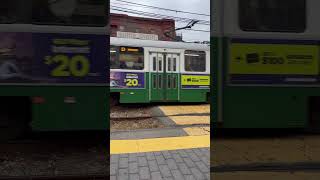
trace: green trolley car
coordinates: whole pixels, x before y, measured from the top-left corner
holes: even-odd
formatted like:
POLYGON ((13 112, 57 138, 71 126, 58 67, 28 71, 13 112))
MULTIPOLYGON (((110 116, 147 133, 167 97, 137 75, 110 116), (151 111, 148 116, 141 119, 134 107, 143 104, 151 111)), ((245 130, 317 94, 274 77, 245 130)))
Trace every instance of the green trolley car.
POLYGON ((110 44, 110 63, 111 69, 110 78, 111 96, 113 100, 122 103, 139 103, 162 102, 206 102, 209 96, 210 82, 210 55, 209 46, 201 44, 163 41, 154 41, 148 40, 130 39, 111 37, 110 44))
POLYGON ((214 0, 211 5, 212 19, 211 37, 212 67, 212 116, 213 123, 225 128, 299 128, 303 129, 320 127, 320 108, 319 104, 320 90, 319 52, 320 48, 320 24, 318 23, 320 2, 316 0, 214 0))
POLYGON ((108 58, 106 48, 108 44, 107 27, 108 2, 104 0, 64 0, 54 1, 34 0, 30 1, 16 0, 2 0, 0 10, 0 110, 0 139, 14 138, 29 129, 37 131, 96 130, 108 130, 108 120, 106 116, 108 105, 108 91, 106 74, 108 70, 106 58, 108 58))

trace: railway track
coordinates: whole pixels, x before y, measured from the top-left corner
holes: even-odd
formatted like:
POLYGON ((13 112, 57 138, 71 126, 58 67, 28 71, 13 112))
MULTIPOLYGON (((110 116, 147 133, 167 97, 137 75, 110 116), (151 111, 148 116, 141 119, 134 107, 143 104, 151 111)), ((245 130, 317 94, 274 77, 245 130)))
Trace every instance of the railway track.
POLYGON ((88 145, 97 144, 103 142, 106 138, 106 131, 71 131, 69 132, 29 132, 25 134, 25 136, 12 140, 0 141, 0 146, 2 146, 12 144, 49 144, 54 143, 65 144, 69 144, 70 146, 70 142, 75 145, 80 144, 84 144, 88 145))
POLYGON ((150 116, 152 115, 146 116, 136 116, 120 117, 110 117, 110 120, 118 121, 131 120, 141 120, 153 118, 160 118, 173 117, 190 116, 188 117, 197 116, 210 116, 210 114, 208 113, 196 113, 198 114, 191 113, 187 113, 185 114, 181 114, 171 115, 165 116, 167 115, 155 116, 150 116))
POLYGON ((99 174, 95 175, 74 175, 56 176, 28 176, 14 177, 10 176, 6 177, 0 177, 0 180, 61 180, 59 179, 64 180, 105 180, 109 179, 109 176, 106 174, 99 174))

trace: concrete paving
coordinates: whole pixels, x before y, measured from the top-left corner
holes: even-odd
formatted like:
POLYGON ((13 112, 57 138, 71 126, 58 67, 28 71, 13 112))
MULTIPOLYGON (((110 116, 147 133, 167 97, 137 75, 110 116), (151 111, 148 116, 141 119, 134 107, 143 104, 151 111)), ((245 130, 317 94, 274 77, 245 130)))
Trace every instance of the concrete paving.
POLYGON ((189 106, 175 105, 169 105, 167 106, 158 106, 152 108, 152 116, 162 122, 167 128, 162 128, 111 132, 111 155, 110 174, 112 180, 122 180, 149 179, 153 180, 164 179, 172 179, 182 180, 186 179, 195 180, 210 180, 210 130, 209 105, 193 105, 189 106))
POLYGON ((216 139, 211 142, 212 152, 216 155, 211 157, 212 166, 233 164, 234 165, 238 164, 259 163, 268 163, 281 162, 285 163, 304 162, 320 162, 320 136, 304 136, 285 137, 273 138, 253 139, 248 138, 244 139, 216 139))
POLYGON ((112 155, 110 160, 111 164, 110 169, 111 180, 159 180, 166 179, 183 180, 187 179, 194 180, 210 180, 210 166, 209 161, 210 157, 210 152, 209 148, 196 148, 194 149, 187 149, 168 151, 152 152, 142 153, 120 154, 116 154, 112 155))

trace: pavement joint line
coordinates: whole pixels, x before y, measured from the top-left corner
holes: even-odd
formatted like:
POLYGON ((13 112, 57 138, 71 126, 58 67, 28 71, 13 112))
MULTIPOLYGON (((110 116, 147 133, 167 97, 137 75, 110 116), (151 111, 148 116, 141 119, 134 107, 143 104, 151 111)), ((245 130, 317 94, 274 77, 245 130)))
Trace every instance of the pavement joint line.
POLYGON ((180 137, 158 138, 147 139, 127 140, 111 140, 110 143, 110 155, 117 154, 140 153, 145 152, 155 152, 171 150, 189 149, 198 148, 205 148, 210 147, 210 135, 205 135, 201 136, 184 136, 180 137))
POLYGON ((211 127, 208 125, 206 126, 195 126, 177 127, 179 128, 174 127, 170 127, 150 129, 143 129, 127 130, 123 130, 111 131, 110 134, 110 139, 113 140, 132 140, 142 139, 163 138, 175 137, 192 136, 198 136, 207 135, 211 132, 209 131, 201 130, 204 132, 199 134, 199 130, 211 127), (189 133, 192 132, 194 133, 189 133))
POLYGON ((210 167, 210 171, 216 173, 240 172, 242 171, 245 172, 255 171, 256 172, 278 172, 285 171, 283 172, 290 171, 320 171, 320 162, 299 162, 291 163, 279 162, 276 162, 272 163, 260 163, 250 164, 230 165, 223 165, 210 167))
POLYGON ((189 124, 185 125, 168 125, 167 127, 159 128, 155 128, 141 129, 125 130, 112 130, 111 133, 116 133, 127 132, 131 132, 148 131, 156 130, 167 129, 174 129, 179 128, 183 129, 183 128, 200 127, 211 127, 210 124, 194 124, 188 125, 189 124))

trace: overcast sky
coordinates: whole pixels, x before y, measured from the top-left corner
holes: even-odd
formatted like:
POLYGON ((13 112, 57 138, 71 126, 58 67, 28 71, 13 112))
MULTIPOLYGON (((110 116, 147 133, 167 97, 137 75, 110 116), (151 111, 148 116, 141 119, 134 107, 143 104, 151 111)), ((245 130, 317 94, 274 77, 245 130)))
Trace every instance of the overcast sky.
MULTIPOLYGON (((141 0, 137 1, 125 0, 125 1, 152 6, 183 11, 193 12, 197 13, 206 14, 210 15, 210 0, 141 0)), ((112 9, 116 7, 124 9, 126 8, 135 10, 166 15, 171 16, 187 18, 201 20, 210 21, 210 17, 208 16, 197 15, 173 12, 169 11, 149 8, 143 7, 136 5, 129 4, 116 0, 110 0, 111 5, 111 13, 120 13, 127 14, 133 16, 139 16, 139 15, 121 12, 113 10, 112 9)), ((210 41, 210 32, 204 32, 185 30, 181 31, 177 31, 178 35, 181 32, 183 36, 183 40, 188 41, 210 41)), ((200 25, 197 24, 191 29, 210 31, 210 25, 200 25)), ((186 22, 176 22, 176 28, 183 27, 189 24, 186 22)))

